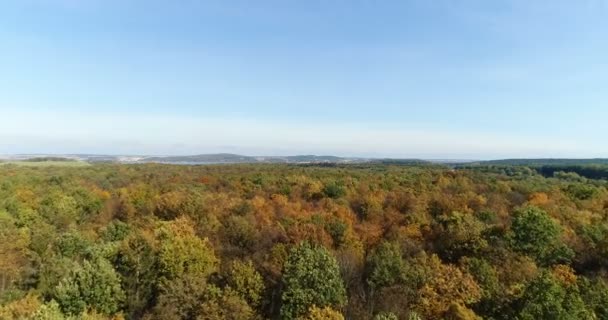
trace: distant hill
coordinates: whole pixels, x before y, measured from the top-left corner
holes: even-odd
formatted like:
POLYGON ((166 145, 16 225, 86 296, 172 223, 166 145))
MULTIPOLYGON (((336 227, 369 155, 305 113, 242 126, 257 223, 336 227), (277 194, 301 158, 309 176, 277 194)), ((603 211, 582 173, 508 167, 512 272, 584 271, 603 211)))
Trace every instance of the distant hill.
POLYGON ((89 154, 66 154, 58 155, 28 154, 10 155, 0 156, 0 161, 4 160, 9 161, 40 161, 35 159, 45 159, 62 158, 93 163, 156 163, 179 164, 222 164, 255 163, 274 163, 297 164, 331 164, 370 163, 411 164, 428 163, 427 161, 415 159, 387 159, 355 157, 343 157, 328 155, 304 155, 282 156, 250 156, 227 153, 219 153, 215 154, 206 154, 178 156, 115 155, 89 154))
POLYGON ((206 154, 178 156, 114 155, 92 154, 24 154, 0 156, 0 161, 31 161, 35 162, 48 161, 81 161, 93 163, 105 162, 114 163, 156 163, 179 164, 218 164, 261 163, 310 164, 362 164, 366 163, 375 164, 412 165, 441 164, 456 167, 511 166, 544 167, 549 166, 561 167, 568 166, 608 166, 608 159, 601 158, 593 159, 510 159, 482 161, 452 159, 448 160, 433 160, 385 158, 342 157, 329 155, 304 155, 282 156, 250 156, 227 153, 217 153, 215 154, 206 154))
POLYGON ((225 153, 221 153, 219 154, 207 154, 187 156, 178 156, 156 157, 145 157, 137 161, 138 162, 178 163, 191 164, 202 163, 200 164, 229 163, 251 163, 260 162, 254 157, 225 153))
POLYGON ((235 154, 223 153, 218 154, 207 154, 188 156, 173 156, 143 157, 135 161, 130 161, 137 163, 162 163, 185 164, 211 164, 266 163, 303 164, 361 164, 365 163, 382 164, 407 165, 412 165, 431 164, 432 162, 416 159, 395 159, 342 157, 327 155, 306 155, 284 156, 247 156, 235 154))
POLYGON ((54 157, 48 156, 50 157, 39 157, 29 158, 21 161, 32 162, 68 162, 73 161, 71 162, 79 161, 77 160, 72 158, 60 157, 54 157))
POLYGON ((288 156, 284 158, 286 158, 288 162, 344 162, 352 159, 347 158, 345 158, 334 156, 330 156, 302 155, 298 155, 294 156, 288 156))
POLYGON ((220 153, 218 154, 206 154, 187 156, 167 156, 143 157, 134 162, 143 163, 147 163, 151 162, 164 163, 187 164, 210 164, 233 163, 281 163, 294 164, 317 163, 363 163, 373 161, 373 159, 361 158, 353 158, 323 155, 324 156, 310 155, 280 156, 248 156, 226 153, 220 153))

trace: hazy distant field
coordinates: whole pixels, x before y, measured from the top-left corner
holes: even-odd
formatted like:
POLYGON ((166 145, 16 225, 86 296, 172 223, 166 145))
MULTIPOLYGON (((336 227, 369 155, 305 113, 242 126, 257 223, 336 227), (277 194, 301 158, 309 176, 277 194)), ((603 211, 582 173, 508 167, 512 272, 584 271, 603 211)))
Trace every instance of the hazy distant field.
POLYGON ((26 167, 47 167, 52 166, 73 167, 79 167, 90 166, 90 164, 86 162, 78 161, 7 161, 5 162, 0 162, 0 165, 14 165, 26 167))

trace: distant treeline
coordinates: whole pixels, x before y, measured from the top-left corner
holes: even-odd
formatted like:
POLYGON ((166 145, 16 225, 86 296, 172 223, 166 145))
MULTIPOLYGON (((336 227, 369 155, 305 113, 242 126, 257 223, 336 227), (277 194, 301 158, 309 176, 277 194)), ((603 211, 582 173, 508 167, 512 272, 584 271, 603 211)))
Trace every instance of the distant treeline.
POLYGON ((465 164, 468 165, 493 165, 516 166, 529 166, 533 167, 544 166, 577 166, 600 165, 608 165, 608 159, 597 158, 595 159, 510 159, 498 160, 484 161, 465 164))
POLYGON ((536 168, 537 172, 546 177, 554 176, 558 172, 573 172, 583 177, 590 179, 608 179, 608 165, 569 165, 553 165, 551 166, 544 166, 536 168))
POLYGON ((459 168, 474 169, 486 172, 494 171, 504 173, 508 175, 526 175, 533 170, 546 177, 553 177, 557 172, 575 173, 583 177, 590 179, 608 179, 608 159, 597 158, 595 159, 511 159, 484 161, 464 164, 456 166, 459 168))

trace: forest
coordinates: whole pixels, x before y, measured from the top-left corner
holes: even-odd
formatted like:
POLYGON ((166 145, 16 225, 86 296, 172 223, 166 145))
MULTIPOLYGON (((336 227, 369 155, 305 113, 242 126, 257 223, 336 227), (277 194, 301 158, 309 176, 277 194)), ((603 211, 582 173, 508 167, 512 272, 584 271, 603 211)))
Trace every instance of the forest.
POLYGON ((451 167, 441 165, 387 163, 344 165, 236 164, 227 165, 97 164, 86 166, 36 166, 0 165, 0 319, 72 320, 81 319, 183 319, 202 320, 291 319, 456 320, 481 319, 608 319, 608 181, 580 174, 563 165, 554 171, 511 165, 451 167))

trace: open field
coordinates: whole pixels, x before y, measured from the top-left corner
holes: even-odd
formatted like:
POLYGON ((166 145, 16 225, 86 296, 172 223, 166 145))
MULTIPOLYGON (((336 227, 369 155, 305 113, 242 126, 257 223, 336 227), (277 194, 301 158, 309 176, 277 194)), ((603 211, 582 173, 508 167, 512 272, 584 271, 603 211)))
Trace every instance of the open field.
POLYGON ((7 161, 5 162, 0 162, 0 165, 13 165, 25 167, 50 167, 54 166, 65 167, 83 167, 90 166, 90 164, 86 162, 78 161, 7 161))

